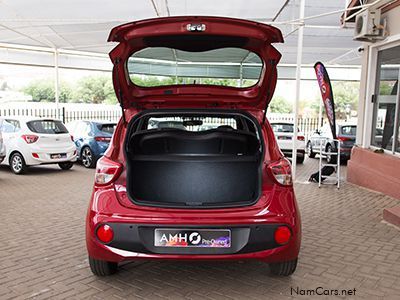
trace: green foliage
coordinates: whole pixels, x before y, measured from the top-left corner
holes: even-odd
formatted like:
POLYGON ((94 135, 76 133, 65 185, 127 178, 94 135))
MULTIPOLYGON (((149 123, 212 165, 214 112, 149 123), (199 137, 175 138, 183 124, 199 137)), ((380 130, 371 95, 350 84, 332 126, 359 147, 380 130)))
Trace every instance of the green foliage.
POLYGON ((380 81, 379 94, 382 95, 392 95, 393 88, 395 87, 395 83, 394 82, 386 81, 380 81))
POLYGON ((289 101, 282 97, 278 96, 275 97, 274 96, 269 106, 269 111, 273 113, 292 113, 293 109, 293 106, 289 101))
POLYGON ((332 82, 332 86, 334 97, 336 116, 337 119, 346 119, 346 111, 349 110, 353 111, 357 110, 358 105, 359 93, 359 83, 355 82, 348 82, 339 81, 335 82, 332 82))
MULTIPOLYGON (((36 80, 32 81, 29 85, 23 88, 22 91, 26 94, 31 95, 34 102, 55 102, 55 90, 54 81, 50 80, 36 80)), ((60 93, 59 98, 60 102, 66 102, 71 99, 72 93, 72 88, 67 84, 62 82, 60 85, 60 93)))
POLYGON ((102 103, 113 104, 117 103, 111 77, 107 75, 98 75, 94 76, 88 76, 83 78, 77 82, 77 89, 75 93, 74 97, 78 102, 99 104, 102 103))
MULTIPOLYGON (((133 83, 139 86, 148 87, 160 86, 178 84, 200 84, 204 84, 226 86, 238 86, 238 79, 227 79, 205 78, 188 78, 178 77, 177 79, 174 77, 145 76, 131 75, 131 79, 133 83)), ((243 86, 247 86, 255 84, 244 79, 243 86)))
POLYGON ((146 87, 151 87, 163 85, 169 85, 174 84, 175 80, 174 78, 170 77, 165 77, 163 78, 155 76, 143 76, 131 75, 131 79, 133 83, 139 86, 146 87))
MULTIPOLYGON (((333 81, 332 86, 334 97, 336 119, 346 119, 346 114, 348 110, 352 111, 356 111, 358 106, 359 92, 359 82, 355 82, 333 81)), ((311 117, 317 117, 319 112, 319 107, 321 99, 321 95, 318 95, 318 97, 314 99, 309 99, 300 101, 299 108, 300 114, 304 116, 311 117)), ((323 117, 325 117, 325 109, 322 103, 323 117)))
MULTIPOLYGON (((90 76, 82 78, 74 85, 63 82, 60 83, 60 92, 59 99, 61 103, 70 102, 97 103, 113 104, 117 103, 111 78, 107 75, 95 76, 90 76)), ((46 80, 34 80, 21 90, 27 95, 31 95, 34 102, 55 102, 55 89, 54 82, 51 78, 46 80)))
MULTIPOLYGON (((117 100, 113 86, 112 80, 110 75, 94 75, 80 78, 75 84, 70 85, 61 81, 60 88, 60 102, 68 102, 91 103, 97 104, 101 103, 108 104, 116 104, 117 100)), ((238 86, 238 79, 191 78, 173 77, 145 76, 132 75, 131 80, 137 85, 147 87, 178 84, 189 84, 195 82, 204 84, 228 86, 238 86)), ((32 96, 33 101, 38 102, 55 102, 55 89, 53 79, 50 78, 45 80, 34 80, 21 90, 25 93, 32 96)), ((243 86, 249 86, 254 84, 254 80, 243 80, 243 86)))

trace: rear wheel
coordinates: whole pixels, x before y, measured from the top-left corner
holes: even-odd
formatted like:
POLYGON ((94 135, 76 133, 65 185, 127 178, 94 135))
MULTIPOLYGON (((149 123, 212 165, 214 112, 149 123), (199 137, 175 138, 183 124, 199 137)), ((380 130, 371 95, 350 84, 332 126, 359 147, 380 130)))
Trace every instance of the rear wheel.
POLYGON ((18 175, 23 174, 26 172, 27 168, 27 166, 23 157, 22 154, 18 153, 15 153, 11 156, 9 164, 10 164, 11 169, 14 173, 18 175))
POLYGON ((93 274, 97 276, 106 276, 111 275, 117 272, 118 268, 118 263, 99 260, 89 257, 89 262, 90 268, 93 274))
POLYGON ((58 163, 59 167, 63 170, 68 170, 72 168, 73 164, 73 162, 61 162, 63 163, 58 163))
POLYGON ((91 149, 89 149, 91 148, 87 146, 83 148, 82 151, 81 157, 82 163, 86 168, 94 168, 96 163, 96 162, 91 149))
POLYGON ((307 150, 307 155, 311 158, 315 158, 316 154, 316 153, 313 152, 312 145, 310 141, 307 143, 306 152, 307 150))
POLYGON ((291 275, 295 272, 297 265, 297 259, 294 260, 270 264, 270 269, 272 274, 280 276, 287 276, 291 275))

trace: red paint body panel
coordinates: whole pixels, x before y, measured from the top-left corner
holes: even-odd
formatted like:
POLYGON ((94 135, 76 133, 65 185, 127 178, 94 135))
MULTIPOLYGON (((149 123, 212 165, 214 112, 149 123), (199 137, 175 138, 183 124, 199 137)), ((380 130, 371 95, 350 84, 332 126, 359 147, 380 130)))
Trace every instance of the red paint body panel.
MULTIPOLYGON (((264 69, 259 85, 245 89, 204 86, 166 87, 173 90, 172 94, 164 95, 165 88, 139 88, 134 86, 125 79, 126 72, 124 68, 114 67, 113 73, 116 90, 122 89, 122 100, 126 122, 120 120, 114 133, 113 138, 105 156, 123 166, 122 172, 116 180, 108 185, 94 187, 88 210, 86 226, 86 238, 88 253, 92 258, 115 262, 140 259, 216 260, 241 259, 257 259, 269 262, 278 262, 296 259, 299 253, 301 238, 301 223, 293 186, 283 186, 276 182, 269 170, 268 165, 283 158, 271 127, 267 120, 262 124, 264 114, 262 110, 272 96, 276 81, 276 68, 264 69), (127 130, 127 125, 142 109, 159 107, 168 108, 200 108, 209 107, 214 100, 218 94, 218 107, 242 109, 253 115, 261 125, 262 138, 264 142, 264 158, 262 164, 262 192, 258 201, 253 205, 231 208, 197 209, 152 207, 133 204, 126 192, 126 165, 123 148, 127 130), (100 242, 95 235, 96 226, 103 223, 111 223, 183 226, 226 226, 274 224, 285 224, 293 235, 288 243, 268 250, 237 254, 201 255, 186 255, 141 253, 127 251, 110 247, 100 242), (272 85, 266 85, 267 76, 272 76, 272 85)), ((264 59, 271 56, 278 61, 281 55, 269 44, 273 42, 282 42, 282 37, 278 29, 266 25, 233 19, 204 17, 181 17, 142 21, 119 26, 112 31, 109 40, 121 42, 109 55, 114 63, 117 58, 126 60, 132 52, 144 47, 140 37, 176 33, 178 29, 184 33, 183 24, 194 21, 204 23, 210 32, 234 36, 241 34, 248 36, 251 41, 246 47, 251 50, 257 49, 257 53, 264 59)))

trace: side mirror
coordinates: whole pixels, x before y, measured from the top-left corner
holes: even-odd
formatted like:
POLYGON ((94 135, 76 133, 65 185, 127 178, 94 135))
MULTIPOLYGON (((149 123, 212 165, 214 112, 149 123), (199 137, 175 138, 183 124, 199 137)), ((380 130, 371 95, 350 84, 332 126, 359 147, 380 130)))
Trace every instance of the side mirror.
POLYGON ((315 135, 316 134, 320 135, 321 133, 317 128, 315 131, 315 135))

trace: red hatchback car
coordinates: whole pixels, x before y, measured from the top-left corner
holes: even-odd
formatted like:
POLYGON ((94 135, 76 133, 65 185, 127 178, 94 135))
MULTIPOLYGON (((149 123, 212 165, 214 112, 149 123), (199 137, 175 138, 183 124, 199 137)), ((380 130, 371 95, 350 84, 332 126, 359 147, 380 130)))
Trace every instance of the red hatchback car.
POLYGON ((135 260, 234 260, 257 259, 270 264, 271 273, 288 276, 296 270, 301 238, 300 217, 293 188, 290 164, 280 151, 271 128, 264 114, 272 97, 277 78, 276 66, 282 55, 270 44, 284 41, 278 28, 245 20, 215 17, 168 17, 134 22, 116 27, 110 32, 109 41, 119 43, 109 54, 113 63, 113 83, 123 112, 105 156, 98 161, 96 170, 94 188, 87 215, 86 236, 90 267, 94 274, 102 276, 116 272, 120 262, 135 260))

